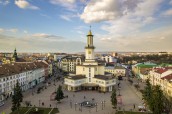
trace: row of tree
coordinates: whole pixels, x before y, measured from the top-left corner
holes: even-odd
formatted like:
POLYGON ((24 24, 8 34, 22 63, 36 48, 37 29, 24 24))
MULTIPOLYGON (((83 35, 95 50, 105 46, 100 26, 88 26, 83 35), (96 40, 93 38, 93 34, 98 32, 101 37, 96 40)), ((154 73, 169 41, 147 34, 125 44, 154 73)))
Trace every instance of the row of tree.
POLYGON ((134 60, 138 62, 153 61, 158 64, 167 63, 168 63, 172 64, 172 55, 165 54, 163 55, 141 55, 143 56, 138 55, 134 55, 129 57, 130 56, 126 56, 120 59, 118 60, 123 63, 127 63, 133 60, 134 60))
POLYGON ((161 113, 166 112, 168 114, 170 111, 171 104, 169 100, 163 95, 163 91, 162 91, 160 86, 158 85, 152 86, 150 83, 149 79, 147 80, 146 81, 146 85, 143 91, 143 98, 145 101, 146 106, 148 106, 148 107, 153 113, 154 114, 163 114, 161 113))

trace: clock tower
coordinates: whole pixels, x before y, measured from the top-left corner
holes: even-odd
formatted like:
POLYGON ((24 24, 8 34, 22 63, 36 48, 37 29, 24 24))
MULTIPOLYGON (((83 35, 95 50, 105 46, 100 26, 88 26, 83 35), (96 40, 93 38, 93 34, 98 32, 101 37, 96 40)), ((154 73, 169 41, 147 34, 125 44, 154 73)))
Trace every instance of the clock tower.
POLYGON ((94 51, 95 47, 93 45, 93 36, 91 30, 92 29, 90 29, 87 36, 87 44, 85 48, 85 54, 86 58, 85 61, 95 61, 94 55, 94 51))

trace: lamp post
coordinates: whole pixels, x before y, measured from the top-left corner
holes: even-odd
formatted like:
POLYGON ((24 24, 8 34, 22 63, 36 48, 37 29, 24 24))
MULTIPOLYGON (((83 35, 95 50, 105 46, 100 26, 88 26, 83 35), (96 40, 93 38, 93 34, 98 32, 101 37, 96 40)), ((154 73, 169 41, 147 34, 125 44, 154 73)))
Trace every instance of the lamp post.
POLYGON ((39 108, 40 106, 41 100, 39 98, 39 108))
POLYGON ((57 107, 57 101, 56 103, 56 109, 57 107))
POLYGON ((75 102, 75 112, 76 110, 77 102, 76 104, 75 102))
POLYGON ((72 109, 72 101, 70 99, 70 106, 72 109))
POLYGON ((97 106, 98 104, 97 103, 95 104, 96 108, 96 113, 97 111, 97 106))
POLYGON ((118 96, 122 96, 120 94, 120 87, 118 87, 119 92, 118 96))
POLYGON ((103 109, 103 101, 101 102, 102 106, 102 111, 103 109))
POLYGON ((82 111, 82 103, 80 104, 81 108, 81 113, 82 111))
POLYGON ((105 107, 105 99, 104 101, 104 109, 105 107))

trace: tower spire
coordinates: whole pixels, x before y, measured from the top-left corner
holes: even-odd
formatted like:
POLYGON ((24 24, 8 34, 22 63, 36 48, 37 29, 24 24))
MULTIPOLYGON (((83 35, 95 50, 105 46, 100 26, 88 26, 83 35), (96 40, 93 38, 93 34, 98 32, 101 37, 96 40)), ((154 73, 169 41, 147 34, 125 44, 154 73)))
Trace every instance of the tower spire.
POLYGON ((88 35, 92 35, 91 26, 90 24, 90 31, 89 29, 88 35))

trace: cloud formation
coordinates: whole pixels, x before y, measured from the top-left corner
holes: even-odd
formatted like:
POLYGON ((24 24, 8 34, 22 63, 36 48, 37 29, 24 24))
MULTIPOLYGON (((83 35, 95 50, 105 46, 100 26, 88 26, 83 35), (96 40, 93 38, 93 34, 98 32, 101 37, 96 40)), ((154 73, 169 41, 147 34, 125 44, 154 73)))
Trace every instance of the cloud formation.
POLYGON ((0 0, 0 4, 4 5, 8 5, 10 2, 10 0, 0 0))
POLYGON ((19 8, 26 9, 38 10, 39 8, 38 7, 31 4, 25 0, 15 0, 15 3, 19 8))
POLYGON ((68 9, 66 10, 69 10, 74 11, 76 7, 76 5, 74 3, 77 1, 75 0, 50 0, 50 3, 56 5, 60 5, 66 8, 68 9))
POLYGON ((166 11, 162 13, 162 15, 167 16, 172 16, 172 9, 170 9, 166 10, 166 11))
POLYGON ((122 15, 121 9, 120 5, 121 7, 119 0, 100 0, 96 1, 92 0, 94 1, 89 2, 86 7, 85 7, 83 12, 80 17, 82 19, 87 23, 98 22, 102 21, 113 20, 117 18, 122 15))
POLYGON ((37 33, 30 35, 35 38, 43 38, 54 39, 58 40, 56 39, 65 39, 63 37, 49 34, 43 33, 37 33))
POLYGON ((82 42, 78 41, 65 40, 65 38, 62 40, 56 40, 54 39, 58 37, 54 35, 40 34, 35 34, 28 36, 18 37, 14 37, 7 35, 1 35, 0 33, 0 51, 3 52, 10 52, 16 47, 19 52, 71 52, 69 53, 74 52, 83 51, 83 46, 86 45, 82 42), (5 45, 9 44, 8 45, 8 46, 5 45))
POLYGON ((6 32, 13 33, 17 33, 18 31, 18 29, 17 28, 13 28, 9 29, 0 28, 0 33, 5 33, 6 32))

